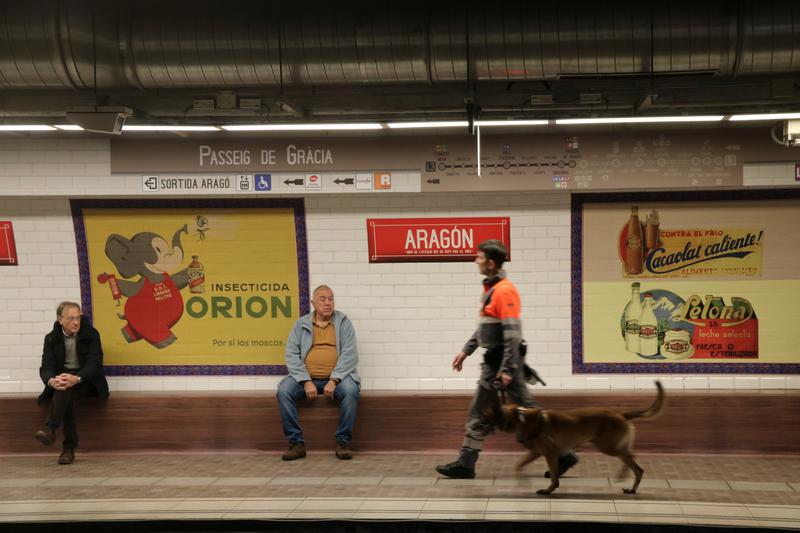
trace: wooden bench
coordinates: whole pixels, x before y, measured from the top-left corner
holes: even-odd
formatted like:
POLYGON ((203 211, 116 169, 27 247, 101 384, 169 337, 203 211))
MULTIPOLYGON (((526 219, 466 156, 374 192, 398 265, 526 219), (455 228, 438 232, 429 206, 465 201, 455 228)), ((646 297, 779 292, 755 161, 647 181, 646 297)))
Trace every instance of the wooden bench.
MULTIPOLYGON (((106 403, 89 398, 80 401, 78 417, 81 449, 87 451, 282 451, 286 447, 274 392, 242 393, 164 393, 114 393, 106 403)), ((800 453, 800 392, 667 392, 667 407, 658 419, 636 421, 636 451, 641 452, 698 453, 800 453)), ((385 392, 364 392, 361 397, 353 445, 355 451, 454 451, 460 446, 470 398, 467 393, 385 392)), ((0 400, 0 453, 35 453, 45 450, 33 438, 34 432, 41 427, 46 416, 46 408, 36 406, 34 397, 1 395, 0 400)), ((652 402, 655 390, 638 392, 538 392, 538 400, 547 408, 569 408, 589 405, 628 408, 646 407, 652 402)), ((339 408, 322 397, 312 404, 300 408, 300 418, 309 450, 333 449, 339 408)), ((519 448, 512 435, 498 434, 487 440, 486 451, 517 452, 519 448)))

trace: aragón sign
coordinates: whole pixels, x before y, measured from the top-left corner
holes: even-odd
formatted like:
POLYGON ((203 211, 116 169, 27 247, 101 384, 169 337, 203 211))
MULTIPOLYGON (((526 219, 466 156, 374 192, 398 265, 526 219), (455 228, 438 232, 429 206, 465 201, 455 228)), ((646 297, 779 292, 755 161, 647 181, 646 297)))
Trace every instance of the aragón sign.
POLYGON ((367 227, 369 250, 369 259, 370 263, 389 262, 456 261, 471 261, 476 257, 478 244, 488 239, 497 239, 504 243, 509 250, 510 260, 510 217, 470 217, 468 218, 418 218, 396 219, 367 219, 367 227))

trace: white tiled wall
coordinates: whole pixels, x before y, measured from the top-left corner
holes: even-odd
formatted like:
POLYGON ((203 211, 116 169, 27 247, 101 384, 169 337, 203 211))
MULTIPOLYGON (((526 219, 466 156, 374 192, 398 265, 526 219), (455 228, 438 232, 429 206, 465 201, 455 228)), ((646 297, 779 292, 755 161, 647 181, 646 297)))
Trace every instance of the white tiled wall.
MULTIPOLYGON (((478 372, 479 354, 469 359, 461 374, 450 370, 450 362, 474 328, 481 289, 478 271, 472 263, 426 263, 368 264, 365 217, 511 216, 513 259, 506 268, 522 294, 525 333, 537 368, 554 390, 651 388, 653 376, 631 375, 573 375, 571 369, 569 195, 562 193, 403 195, 314 196, 306 199, 311 286, 326 283, 336 291, 337 307, 348 314, 355 324, 361 353, 360 369, 366 390, 472 390, 478 372)), ((0 140, 0 220, 13 220, 21 266, 0 268, 0 393, 32 393, 41 390, 38 370, 43 336, 51 328, 57 301, 79 298, 78 269, 68 196, 116 196, 137 194, 141 176, 110 176, 107 140, 62 140, 47 141, 0 140)), ((129 391, 240 390, 274 390, 279 377, 115 377, 110 379, 112 389, 129 391)), ((800 388, 799 376, 669 376, 661 377, 667 387, 693 389, 768 389, 800 388)))

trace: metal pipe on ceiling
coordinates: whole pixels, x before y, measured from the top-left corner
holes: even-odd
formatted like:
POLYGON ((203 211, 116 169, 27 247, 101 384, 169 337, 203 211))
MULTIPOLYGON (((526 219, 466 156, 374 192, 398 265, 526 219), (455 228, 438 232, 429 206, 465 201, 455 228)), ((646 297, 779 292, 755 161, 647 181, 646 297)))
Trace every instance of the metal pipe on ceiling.
POLYGON ((369 8, 355 14, 334 3, 322 8, 304 3, 278 6, 274 3, 231 0, 222 4, 205 0, 190 3, 123 0, 104 2, 92 0, 1 0, 0 5, 0 89, 177 89, 330 86, 334 85, 375 87, 387 84, 542 80, 581 77, 652 75, 709 72, 721 77, 800 72, 800 9, 795 3, 766 0, 755 2, 663 2, 658 4, 626 2, 580 4, 526 2, 482 5, 466 12, 455 5, 399 4, 369 8))

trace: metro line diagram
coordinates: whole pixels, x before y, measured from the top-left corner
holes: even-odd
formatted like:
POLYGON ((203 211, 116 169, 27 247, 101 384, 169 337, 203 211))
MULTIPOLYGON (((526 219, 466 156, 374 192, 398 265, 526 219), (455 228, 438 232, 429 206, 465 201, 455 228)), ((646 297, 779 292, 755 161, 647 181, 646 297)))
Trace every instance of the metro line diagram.
MULTIPOLYGON (((561 160, 553 162, 544 162, 540 163, 532 162, 517 162, 505 161, 501 163, 482 163, 481 168, 501 168, 505 169, 518 168, 534 168, 538 167, 543 168, 549 167, 566 168, 575 168, 578 163, 574 160, 561 160)), ((437 166, 439 171, 444 171, 452 169, 473 168, 477 168, 477 163, 453 163, 439 162, 437 166)))

